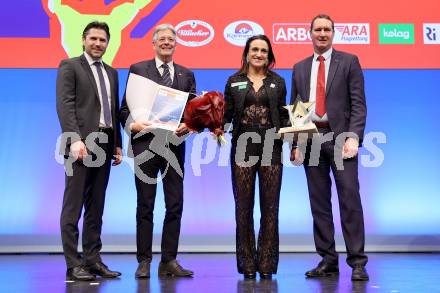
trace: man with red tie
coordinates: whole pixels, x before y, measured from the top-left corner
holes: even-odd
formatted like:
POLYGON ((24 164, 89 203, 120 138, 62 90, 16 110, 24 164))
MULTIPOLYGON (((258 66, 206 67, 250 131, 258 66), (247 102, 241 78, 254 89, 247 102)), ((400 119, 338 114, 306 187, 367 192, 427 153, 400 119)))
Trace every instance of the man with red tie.
POLYGON ((315 16, 311 23, 310 33, 314 49, 313 55, 294 65, 292 79, 292 102, 298 98, 305 102, 315 102, 311 108, 313 121, 320 132, 302 146, 299 142, 292 150, 291 159, 296 165, 304 164, 313 219, 313 231, 316 250, 322 259, 316 268, 306 272, 306 276, 311 278, 332 276, 339 274, 338 255, 335 248, 333 215, 332 214, 330 169, 333 174, 337 188, 343 234, 347 251, 347 263, 352 269, 352 281, 365 281, 369 279, 365 266, 368 259, 364 252, 365 236, 363 213, 359 190, 358 169, 358 148, 362 143, 366 120, 366 105, 363 73, 357 56, 336 50, 332 46, 334 34, 334 21, 327 15, 322 14, 315 16))

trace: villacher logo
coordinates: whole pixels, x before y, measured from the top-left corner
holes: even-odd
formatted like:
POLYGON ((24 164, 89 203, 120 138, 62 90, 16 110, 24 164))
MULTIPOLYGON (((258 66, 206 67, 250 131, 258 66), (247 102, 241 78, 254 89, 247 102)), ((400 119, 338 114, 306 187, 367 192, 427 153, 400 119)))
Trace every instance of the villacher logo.
POLYGON ((180 23, 175 27, 177 36, 176 37, 176 41, 180 44, 190 47, 194 47, 203 46, 209 43, 213 40, 214 36, 214 31, 213 27, 209 24, 203 21, 199 20, 188 20, 180 23))
POLYGON ((333 43, 338 44, 370 44, 370 29, 368 23, 336 23, 335 26, 335 34, 333 43))

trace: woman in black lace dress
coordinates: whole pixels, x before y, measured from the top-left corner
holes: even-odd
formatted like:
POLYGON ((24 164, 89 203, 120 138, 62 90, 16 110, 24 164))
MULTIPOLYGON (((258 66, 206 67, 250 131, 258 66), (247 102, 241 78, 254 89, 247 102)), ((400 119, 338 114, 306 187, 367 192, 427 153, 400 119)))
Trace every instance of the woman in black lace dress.
POLYGON ((236 227, 236 251, 238 272, 244 274, 244 278, 256 278, 256 271, 260 273, 260 278, 270 279, 277 271, 279 252, 278 214, 280 191, 282 176, 282 165, 281 161, 282 141, 276 134, 279 128, 288 125, 288 112, 282 107, 285 106, 286 88, 284 79, 271 70, 276 62, 269 39, 264 35, 257 35, 248 39, 242 57, 242 65, 240 70, 229 78, 225 88, 226 109, 225 114, 225 123, 233 122, 231 160, 231 172, 235 205, 236 227), (253 211, 255 196, 255 183, 258 174, 261 218, 257 246, 255 242, 255 237, 253 217, 253 211))

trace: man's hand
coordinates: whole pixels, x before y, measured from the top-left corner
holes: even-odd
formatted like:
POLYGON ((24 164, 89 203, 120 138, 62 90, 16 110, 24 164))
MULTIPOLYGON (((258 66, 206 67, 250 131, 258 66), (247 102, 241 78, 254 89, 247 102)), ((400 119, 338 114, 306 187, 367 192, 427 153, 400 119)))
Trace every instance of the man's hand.
POLYGON ((304 157, 303 153, 298 149, 300 148, 294 148, 291 150, 291 154, 290 159, 293 164, 293 165, 298 166, 302 165, 304 161, 304 157))
POLYGON ((115 166, 119 165, 122 161, 122 149, 119 147, 117 147, 116 150, 116 154, 114 156, 114 160, 112 164, 114 166, 115 166))
POLYGON ((75 159, 76 160, 83 160, 88 154, 87 155, 87 150, 85 144, 80 140, 71 144, 70 149, 71 152, 75 159))
POLYGON ((342 151, 342 155, 343 159, 346 159, 355 157, 358 153, 359 143, 357 139, 349 137, 345 142, 342 151))
POLYGON ((176 129, 175 134, 180 137, 181 136, 182 136, 188 133, 189 131, 189 130, 186 125, 185 123, 180 123, 179 127, 176 129))
POLYGON ((150 127, 151 127, 152 123, 149 121, 136 121, 138 122, 134 122, 130 123, 130 128, 131 132, 136 133, 140 132, 150 127))

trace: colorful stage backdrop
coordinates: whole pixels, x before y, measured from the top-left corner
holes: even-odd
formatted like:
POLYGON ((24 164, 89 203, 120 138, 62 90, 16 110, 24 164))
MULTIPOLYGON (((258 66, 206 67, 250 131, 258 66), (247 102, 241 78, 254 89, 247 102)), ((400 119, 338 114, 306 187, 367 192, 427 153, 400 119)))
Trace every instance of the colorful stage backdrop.
MULTIPOLYGON (((264 32, 272 40, 277 60, 276 70, 286 79, 290 91, 291 65, 313 53, 308 33, 309 21, 318 13, 329 13, 336 21, 335 48, 357 54, 364 69, 368 109, 366 144, 360 155, 360 178, 366 225, 368 250, 440 250, 440 176, 439 141, 436 137, 440 104, 438 86, 440 78, 440 15, 438 0, 423 0, 411 2, 391 1, 326 1, 320 0, 311 4, 294 0, 277 0, 265 3, 258 1, 146 0, 18 0, 2 2, 0 12, 0 73, 2 120, 0 127, 0 251, 60 251, 59 220, 64 182, 62 159, 56 156, 56 144, 60 129, 55 110, 55 87, 56 69, 61 59, 81 54, 81 31, 90 20, 107 21, 111 28, 111 38, 105 61, 119 68, 121 96, 124 90, 129 65, 140 60, 152 58, 152 28, 159 23, 171 23, 177 27, 178 43, 175 58, 177 62, 194 69, 199 90, 223 90, 227 78, 239 67, 240 57, 246 37, 264 32)), ((233 200, 228 159, 229 146, 217 149, 207 132, 189 138, 187 147, 184 208, 181 250, 202 251, 233 250, 235 229, 233 200)), ((136 199, 131 159, 125 158, 122 165, 113 169, 108 190, 104 220, 104 250, 134 251, 134 244, 136 199)), ((281 245, 283 250, 313 250, 312 227, 304 170, 291 165, 286 151, 280 210, 281 245)), ((160 233, 164 213, 163 194, 160 185, 155 210, 156 233, 160 233)), ((336 191, 333 199, 339 246, 343 248, 339 223, 336 191)), ((257 229, 259 216, 257 199, 255 217, 257 229)))

